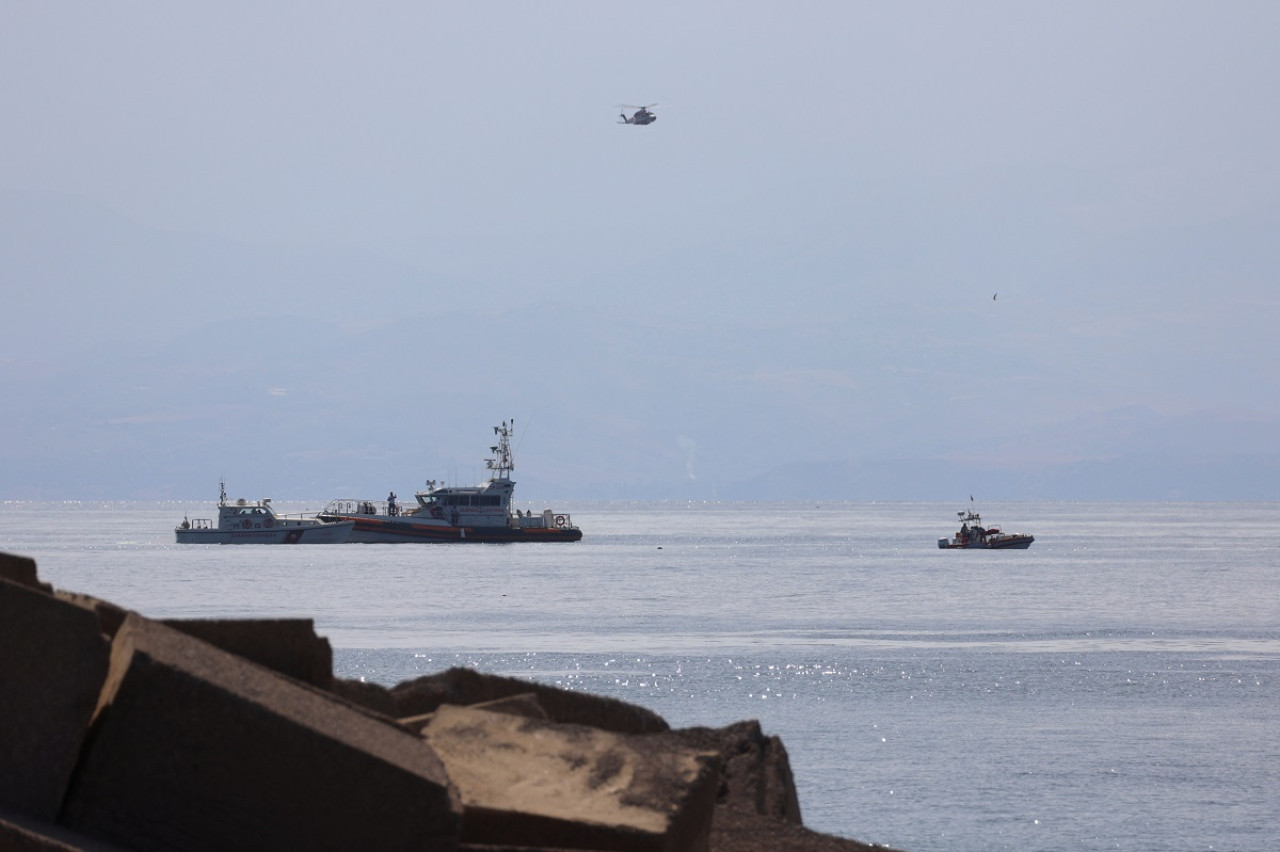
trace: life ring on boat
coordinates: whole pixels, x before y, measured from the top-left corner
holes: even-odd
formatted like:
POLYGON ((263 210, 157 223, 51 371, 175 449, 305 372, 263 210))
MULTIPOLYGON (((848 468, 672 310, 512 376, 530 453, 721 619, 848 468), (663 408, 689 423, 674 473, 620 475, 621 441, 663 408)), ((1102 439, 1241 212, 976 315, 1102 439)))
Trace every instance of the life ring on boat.
POLYGON ((566 517, 563 515, 557 515, 555 518, 555 526, 562 528, 566 525, 566 517))
POLYGON ((264 528, 272 528, 274 525, 274 519, 268 517, 263 523, 264 528))

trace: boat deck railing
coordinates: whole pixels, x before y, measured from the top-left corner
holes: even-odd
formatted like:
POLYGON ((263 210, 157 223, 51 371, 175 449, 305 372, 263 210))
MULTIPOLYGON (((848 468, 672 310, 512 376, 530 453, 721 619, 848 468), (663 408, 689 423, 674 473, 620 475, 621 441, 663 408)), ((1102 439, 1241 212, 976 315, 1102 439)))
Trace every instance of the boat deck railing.
POLYGON ((545 509, 541 514, 517 514, 512 517, 511 524, 514 528, 525 529, 546 529, 550 528, 565 529, 571 529, 575 528, 568 513, 555 513, 545 509))
POLYGON ((279 521, 312 521, 316 520, 316 512, 310 512, 283 513, 277 512, 274 517, 279 521))
POLYGON ((378 501, 377 500, 354 499, 338 499, 330 501, 323 510, 325 514, 358 515, 388 515, 388 505, 386 501, 378 501))
MULTIPOLYGON (((517 511, 508 517, 507 522, 511 527, 521 529, 576 529, 569 514, 553 512, 549 509, 538 513, 517 511)), ((328 515, 355 516, 389 516, 387 501, 345 498, 332 500, 326 505, 321 514, 328 515)), ((398 506, 398 515, 407 516, 412 514, 422 507, 412 506, 398 506)), ((502 524, 502 514, 495 516, 487 515, 488 520, 481 521, 482 524, 502 524)), ((466 523, 476 522, 479 516, 465 515, 466 523)))

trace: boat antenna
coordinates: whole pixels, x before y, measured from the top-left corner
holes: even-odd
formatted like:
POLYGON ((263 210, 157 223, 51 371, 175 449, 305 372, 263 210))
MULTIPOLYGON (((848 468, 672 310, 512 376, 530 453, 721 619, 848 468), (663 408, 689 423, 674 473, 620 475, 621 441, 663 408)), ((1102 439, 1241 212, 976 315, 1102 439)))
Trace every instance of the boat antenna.
POLYGON ((514 418, 509 421, 504 420, 500 426, 492 427, 499 440, 496 445, 490 447, 490 451, 495 454, 493 458, 486 459, 486 465, 492 473, 490 479, 506 479, 514 469, 513 455, 510 444, 510 438, 514 428, 514 418))
MULTIPOLYGON (((533 419, 532 415, 526 424, 525 431, 518 436, 515 449, 520 449, 524 439, 527 435, 529 429, 529 425, 533 419)), ((514 428, 514 417, 511 422, 514 428)))
POLYGON ((220 492, 219 507, 227 505, 227 499, 225 489, 225 479, 220 477, 220 492))

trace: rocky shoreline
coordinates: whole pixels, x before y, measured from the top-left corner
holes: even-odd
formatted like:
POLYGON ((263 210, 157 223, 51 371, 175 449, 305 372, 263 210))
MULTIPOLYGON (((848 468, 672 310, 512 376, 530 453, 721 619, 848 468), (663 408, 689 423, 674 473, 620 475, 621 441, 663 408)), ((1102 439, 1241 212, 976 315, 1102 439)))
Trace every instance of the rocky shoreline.
POLYGON ((461 850, 465 852, 524 852, 573 849, 627 852, 859 852, 884 848, 805 829, 785 746, 750 720, 719 728, 672 729, 660 715, 618 700, 456 667, 389 687, 333 677, 331 647, 308 619, 153 620, 92 597, 55 589, 39 580, 34 560, 0 552, 0 849, 21 852, 153 850, 461 850))

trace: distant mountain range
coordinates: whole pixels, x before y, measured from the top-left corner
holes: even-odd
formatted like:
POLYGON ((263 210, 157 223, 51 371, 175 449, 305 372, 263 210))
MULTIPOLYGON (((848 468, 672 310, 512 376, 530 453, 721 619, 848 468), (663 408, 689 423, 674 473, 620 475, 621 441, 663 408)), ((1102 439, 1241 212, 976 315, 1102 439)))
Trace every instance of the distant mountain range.
MULTIPOLYGON (((842 296, 829 266, 813 274, 827 283, 806 295, 785 285, 797 268, 786 247, 752 254, 747 268, 730 252, 722 268, 658 257, 611 281, 599 270, 477 288, 386 261, 328 248, 255 245, 149 228, 77 199, 0 192, 0 265, 7 309, 0 313, 0 499, 152 499, 213 497, 220 476, 233 492, 305 499, 409 493, 428 478, 473 482, 483 477, 491 425, 515 416, 518 494, 522 499, 957 500, 973 493, 988 499, 1280 500, 1280 458, 1275 400, 1238 393, 1240 407, 1220 406, 1240 370, 1206 345, 1175 416, 1125 400, 1162 381, 1163 330, 1098 328, 1091 304, 1023 303, 1004 287, 995 309, 984 286, 979 305, 912 295, 842 296)), ((1140 300, 1123 317, 1141 320, 1140 300)))

